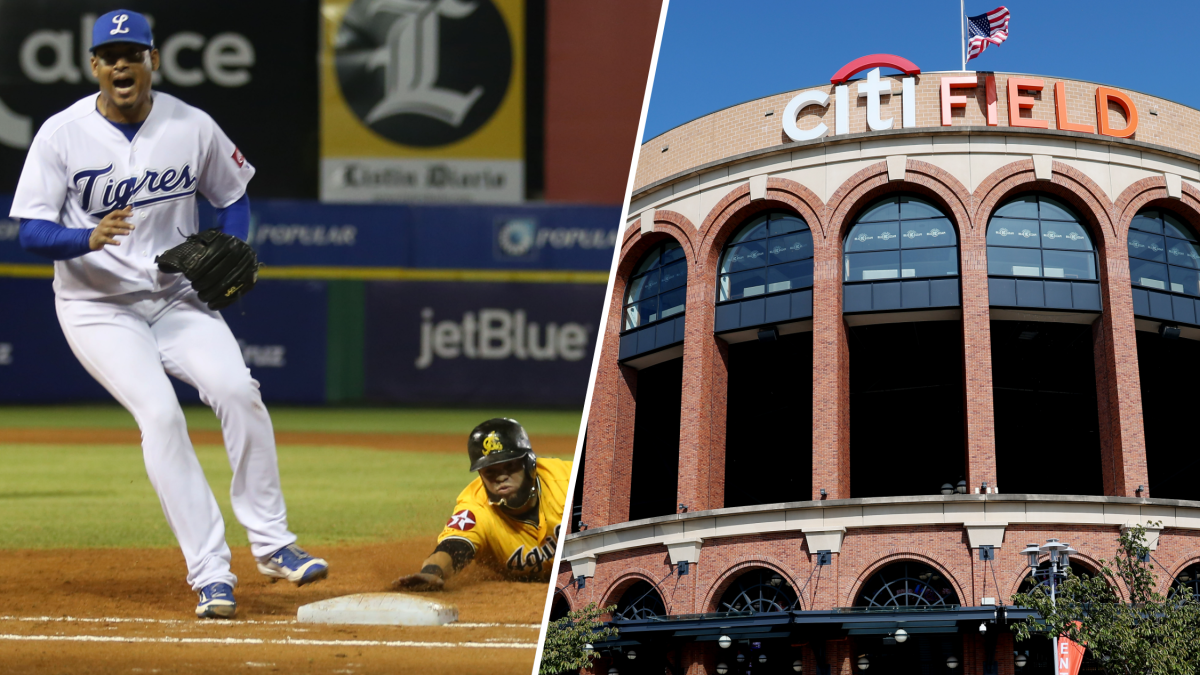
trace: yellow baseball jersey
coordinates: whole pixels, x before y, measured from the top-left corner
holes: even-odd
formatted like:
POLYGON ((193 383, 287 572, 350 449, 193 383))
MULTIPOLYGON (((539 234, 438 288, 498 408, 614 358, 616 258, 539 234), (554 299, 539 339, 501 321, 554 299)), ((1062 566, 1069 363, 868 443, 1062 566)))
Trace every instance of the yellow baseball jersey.
POLYGON ((568 491, 572 462, 541 458, 537 460, 536 478, 539 482, 539 498, 537 523, 517 519, 490 505, 482 480, 477 477, 459 494, 453 515, 438 538, 438 542, 453 538, 467 541, 475 551, 475 561, 492 566, 514 579, 547 581, 550 576, 568 491))

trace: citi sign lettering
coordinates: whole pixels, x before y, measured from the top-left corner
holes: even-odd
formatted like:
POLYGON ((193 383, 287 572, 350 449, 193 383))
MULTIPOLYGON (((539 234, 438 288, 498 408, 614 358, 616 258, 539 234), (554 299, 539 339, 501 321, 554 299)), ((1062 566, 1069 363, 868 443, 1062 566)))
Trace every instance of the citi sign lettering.
MULTIPOLYGON (((921 74, 918 66, 901 57, 888 54, 876 54, 859 58, 843 66, 831 77, 836 101, 834 135, 849 134, 850 87, 846 82, 855 75, 868 70, 867 78, 856 84, 856 96, 867 100, 867 127, 872 131, 892 129, 897 121, 893 118, 881 119, 881 96, 893 94, 893 81, 880 78, 880 67, 896 68, 907 76, 901 80, 901 128, 916 128, 916 79, 912 76, 921 74)), ((1098 134, 1120 138, 1132 137, 1138 127, 1138 113, 1133 101, 1126 93, 1109 87, 1097 86, 1095 90, 1096 125, 1069 122, 1066 82, 1059 81, 1054 86, 1056 125, 1059 130, 1098 134), (1110 102, 1121 108, 1128 122, 1124 128, 1115 129, 1110 126, 1108 113, 1110 102)), ((1028 92, 1041 92, 1046 86, 1041 78, 1008 77, 1007 84, 1008 127, 1048 128, 1048 121, 1020 117, 1020 111, 1034 108, 1035 100, 1028 92)), ((799 93, 785 107, 782 123, 784 132, 793 141, 815 140, 829 134, 829 127, 823 122, 810 129, 800 129, 797 123, 798 114, 810 105, 828 108, 830 97, 826 91, 813 90, 799 93)), ((952 108, 966 108, 969 98, 964 94, 955 94, 956 90, 977 88, 979 84, 977 75, 942 76, 940 82, 941 126, 952 126, 952 108)), ((994 74, 987 73, 984 80, 987 126, 999 126, 997 85, 994 74)))
POLYGON ((113 172, 113 164, 101 168, 82 170, 73 175, 73 182, 81 193, 81 206, 87 213, 104 213, 129 206, 141 206, 191 195, 195 193, 197 179, 192 176, 190 166, 186 164, 180 169, 169 168, 161 172, 148 169, 140 176, 132 176, 119 180, 109 177, 104 185, 99 206, 93 210, 92 203, 97 191, 97 181, 113 172), (147 193, 144 198, 134 201, 134 197, 142 194, 143 190, 147 193))

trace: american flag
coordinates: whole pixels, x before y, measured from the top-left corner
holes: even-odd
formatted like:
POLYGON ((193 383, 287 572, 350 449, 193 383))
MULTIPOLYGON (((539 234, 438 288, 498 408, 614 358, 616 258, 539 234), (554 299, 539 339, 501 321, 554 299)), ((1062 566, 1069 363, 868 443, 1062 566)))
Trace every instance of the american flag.
POLYGON ((1007 39, 1009 27, 1009 11, 1006 7, 1002 6, 985 14, 967 18, 968 46, 967 57, 968 61, 982 54, 989 43, 999 45, 1007 39))

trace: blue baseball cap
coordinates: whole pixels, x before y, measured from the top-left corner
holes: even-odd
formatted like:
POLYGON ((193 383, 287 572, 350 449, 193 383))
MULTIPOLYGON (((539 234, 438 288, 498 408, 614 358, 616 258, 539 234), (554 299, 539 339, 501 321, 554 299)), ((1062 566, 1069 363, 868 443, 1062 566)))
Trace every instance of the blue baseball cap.
POLYGON ((154 48, 153 37, 149 23, 145 16, 139 13, 127 10, 119 9, 100 16, 96 21, 93 28, 92 43, 91 50, 94 54, 96 48, 105 44, 114 43, 131 43, 140 45, 150 48, 154 48))

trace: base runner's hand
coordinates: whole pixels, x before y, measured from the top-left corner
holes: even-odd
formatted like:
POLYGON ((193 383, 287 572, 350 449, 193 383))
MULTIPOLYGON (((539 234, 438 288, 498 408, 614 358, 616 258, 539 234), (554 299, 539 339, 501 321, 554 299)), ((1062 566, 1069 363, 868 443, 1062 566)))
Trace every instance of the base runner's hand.
POLYGON ((438 591, 443 590, 445 582, 441 577, 433 574, 422 573, 418 573, 401 577, 393 582, 391 586, 393 590, 402 591, 438 591))
POLYGON ((114 237, 129 234, 135 229, 134 225, 125 220, 133 214, 132 206, 128 206, 123 209, 112 211, 102 219, 100 223, 92 232, 89 238, 89 248, 94 251, 99 250, 106 245, 120 246, 120 243, 114 237))

